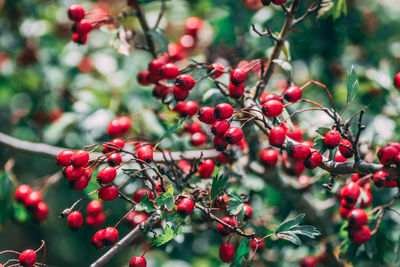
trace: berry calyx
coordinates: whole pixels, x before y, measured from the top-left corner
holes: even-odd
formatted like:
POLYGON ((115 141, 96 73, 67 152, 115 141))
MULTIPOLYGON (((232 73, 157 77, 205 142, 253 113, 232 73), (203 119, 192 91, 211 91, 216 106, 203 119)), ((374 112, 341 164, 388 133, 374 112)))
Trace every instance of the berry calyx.
POLYGON ((98 181, 103 184, 106 184, 111 182, 115 179, 117 172, 115 168, 110 166, 103 168, 99 173, 97 177, 98 181))
POLYGON ((246 80, 247 74, 246 70, 245 72, 242 68, 236 68, 234 69, 233 69, 230 75, 230 81, 233 85, 238 86, 238 85, 244 83, 246 80))
POLYGON ((233 108, 230 104, 226 103, 221 103, 216 106, 214 110, 214 117, 220 120, 224 120, 230 118, 233 114, 233 108))
POLYGON ((179 203, 177 206, 177 211, 181 216, 185 216, 189 215, 193 212, 194 206, 194 202, 192 199, 188 198, 183 198, 179 203))
POLYGON ((101 200, 107 201, 111 201, 118 197, 119 192, 118 188, 114 185, 105 185, 107 186, 100 187, 98 191, 98 195, 101 200))
POLYGON ((275 117, 281 114, 283 109, 283 105, 281 101, 277 100, 269 100, 262 105, 262 110, 263 114, 267 117, 275 117))
POLYGON ((217 120, 212 124, 211 131, 214 135, 222 137, 225 133, 230 127, 230 123, 228 121, 224 120, 217 120))
POLYGON ((37 257, 37 256, 34 250, 30 249, 26 249, 20 254, 18 260, 20 265, 22 266, 29 267, 34 265, 36 261, 37 257))
POLYGON ((269 143, 274 146, 280 146, 284 143, 285 139, 285 130, 281 127, 278 126, 271 129, 269 135, 269 143))
POLYGON ((241 129, 237 127, 231 127, 225 132, 224 137, 225 141, 229 144, 236 144, 241 141, 243 137, 243 133, 241 129))
POLYGON ((213 124, 216 120, 215 116, 214 115, 214 108, 207 106, 201 107, 198 113, 198 119, 202 122, 206 124, 213 124))
POLYGON ((146 267, 147 265, 146 259, 142 256, 134 256, 131 260, 129 264, 129 267, 146 267))
POLYGON ((219 252, 219 256, 222 261, 227 263, 232 261, 235 255, 235 250, 234 246, 230 243, 223 243, 220 245, 219 252))
POLYGON ((341 140, 341 138, 340 134, 337 130, 333 129, 334 130, 330 130, 325 134, 324 141, 324 145, 329 149, 333 149, 337 146, 338 146, 341 140))
POLYGON ((302 94, 302 90, 297 86, 291 86, 287 88, 284 93, 284 97, 287 101, 292 102, 297 102, 300 98, 301 100, 302 94))
POLYGON ((74 211, 69 214, 67 219, 68 225, 68 226, 71 230, 76 231, 80 229, 82 227, 83 223, 83 218, 82 214, 78 211, 74 211))
POLYGON ((201 165, 200 163, 199 170, 199 174, 201 178, 209 178, 212 174, 214 170, 215 166, 214 161, 210 159, 205 159, 201 165))

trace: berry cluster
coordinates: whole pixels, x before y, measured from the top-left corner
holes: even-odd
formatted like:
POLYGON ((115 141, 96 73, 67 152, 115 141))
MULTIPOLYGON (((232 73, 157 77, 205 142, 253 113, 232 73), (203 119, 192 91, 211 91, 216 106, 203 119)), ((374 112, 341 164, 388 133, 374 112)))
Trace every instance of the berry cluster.
POLYGON ((49 214, 49 209, 47 204, 43 201, 43 197, 41 192, 32 190, 32 189, 29 185, 23 184, 16 188, 14 195, 14 199, 18 202, 24 205, 26 209, 31 215, 32 218, 38 222, 42 222, 46 220, 49 214))
POLYGON ((68 7, 68 16, 70 20, 74 22, 71 29, 73 34, 72 37, 73 42, 80 44, 85 44, 87 41, 88 35, 90 31, 91 31, 93 27, 92 23, 88 20, 84 18, 85 16, 85 11, 83 7, 78 4, 74 4, 68 7))

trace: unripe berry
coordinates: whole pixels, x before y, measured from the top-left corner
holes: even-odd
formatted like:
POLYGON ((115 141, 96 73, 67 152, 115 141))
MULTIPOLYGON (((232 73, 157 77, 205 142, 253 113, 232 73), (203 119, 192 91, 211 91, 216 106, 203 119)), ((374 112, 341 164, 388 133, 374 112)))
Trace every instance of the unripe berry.
POLYGON ((347 216, 347 219, 349 223, 349 226, 353 228, 359 228, 364 225, 367 224, 368 220, 368 215, 366 211, 362 209, 358 208, 354 209, 352 209, 347 216))
POLYGON ((67 219, 68 225, 68 226, 71 230, 76 231, 80 229, 82 227, 83 223, 83 218, 82 214, 78 211, 74 211, 69 214, 67 219))
POLYGON ((272 93, 268 93, 264 91, 261 95, 260 98, 260 104, 262 105, 266 102, 270 100, 274 100, 281 101, 281 97, 276 94, 272 93))
POLYGON ((195 86, 196 82, 194 78, 190 75, 186 74, 182 74, 178 76, 175 81, 175 86, 182 88, 183 90, 187 90, 188 91, 192 89, 195 86))
POLYGON ((92 30, 93 25, 92 24, 89 20, 85 19, 83 19, 81 20, 76 22, 76 33, 81 34, 79 35, 84 35, 88 33, 92 30))
POLYGON ((146 86, 151 84, 151 80, 150 71, 146 69, 147 70, 142 70, 138 72, 137 76, 137 80, 139 84, 146 86))
POLYGON ((185 216, 190 215, 193 211, 194 207, 194 203, 192 199, 188 198, 183 198, 179 203, 177 206, 177 211, 181 216, 185 216))
POLYGON ((28 207, 33 207, 37 205, 41 202, 43 198, 41 193, 38 191, 33 191, 28 194, 27 195, 24 199, 24 205, 28 207))
POLYGON ((35 251, 31 249, 26 249, 20 254, 18 260, 20 265, 25 267, 29 267, 34 265, 36 261, 37 257, 35 251))
POLYGON ((395 88, 400 89, 400 72, 398 73, 394 76, 394 81, 393 81, 395 88))
POLYGON ((181 116, 190 118, 197 113, 198 107, 198 103, 195 101, 189 100, 191 101, 183 102, 186 104, 184 104, 182 112, 181 113, 180 112, 181 116))
POLYGON ((215 116, 214 115, 214 108, 207 106, 201 107, 198 113, 198 119, 202 122, 208 124, 213 124, 216 120, 215 116))
POLYGON ((246 80, 247 74, 246 70, 245 72, 242 68, 236 68, 232 70, 230 77, 230 81, 233 85, 238 86, 240 84, 244 83, 246 80))
POLYGON ((136 203, 139 203, 144 195, 146 194, 148 195, 148 199, 153 200, 154 198, 154 194, 151 190, 143 188, 141 189, 136 190, 133 196, 136 203))
POLYGON ((25 184, 21 184, 23 185, 18 186, 15 191, 14 194, 14 199, 19 202, 22 203, 23 203, 25 198, 32 192, 32 190, 30 186, 25 184))
POLYGON ((333 149, 340 143, 341 139, 340 133, 336 130, 334 129, 329 131, 325 134, 324 141, 324 145, 329 149, 333 149))
POLYGON ((149 162, 153 161, 153 147, 149 144, 144 144, 146 145, 142 145, 137 148, 136 147, 136 152, 139 159, 148 163, 151 163, 149 162))
POLYGON ((364 225, 360 228, 354 228, 349 230, 349 238, 352 243, 357 244, 363 244, 367 242, 371 237, 371 232, 367 225, 364 225))
POLYGON ((214 161, 210 159, 205 159, 201 165, 200 163, 199 170, 199 174, 201 178, 209 178, 212 174, 214 170, 215 166, 214 161))
POLYGON ((235 255, 235 251, 234 246, 230 243, 223 243, 220 245, 219 252, 219 256, 222 261, 227 263, 232 261, 233 260, 235 255))
POLYGON ((352 149, 352 145, 350 141, 346 139, 342 139, 340 143, 339 144, 339 150, 342 156, 346 158, 351 158, 353 155, 352 149))
POLYGON ((267 167, 273 167, 277 164, 279 155, 279 151, 275 149, 266 149, 262 151, 260 155, 261 162, 267 167))
POLYGON ((357 183, 353 182, 349 182, 342 188, 341 192, 340 197, 346 199, 347 202, 350 203, 356 203, 358 198, 360 194, 360 187, 357 183))
POLYGON ((100 229, 102 230, 97 231, 92 238, 91 242, 93 246, 97 249, 102 248, 106 247, 105 246, 102 241, 102 237, 103 235, 104 229, 100 229))
POLYGON ((74 151, 70 150, 66 150, 59 152, 57 156, 56 163, 60 166, 67 166, 71 164, 70 161, 71 157, 74 153, 74 151))
MULTIPOLYGON (((233 218, 229 217, 225 217, 221 219, 221 220, 227 224, 233 227, 236 227, 237 225, 237 221, 233 218)), ((223 235, 228 235, 231 231, 223 225, 222 224, 218 224, 218 231, 223 235)))
POLYGON ((114 185, 105 185, 107 186, 100 187, 98 191, 98 194, 99 198, 105 201, 111 201, 118 197, 119 192, 118 188, 114 185))
POLYGON ((251 219, 253 214, 253 210, 251 206, 249 204, 245 203, 243 206, 244 215, 244 219, 246 220, 250 220, 251 219))
POLYGON ((89 159, 89 153, 84 150, 78 150, 71 156, 70 161, 72 165, 76 167, 80 167, 84 166, 88 163, 89 159))
POLYGON ((278 126, 271 129, 269 135, 269 143, 273 146, 280 146, 284 143, 285 139, 285 130, 281 127, 278 126))
POLYGON ((311 154, 311 150, 308 146, 301 144, 295 144, 297 145, 293 145, 288 148, 288 152, 291 157, 297 160, 304 160, 308 158, 311 154))
POLYGON ((220 120, 224 120, 230 118, 233 114, 233 108, 230 104, 226 103, 221 103, 216 106, 214 110, 214 117, 220 120))
POLYGON ((224 120, 217 120, 212 124, 211 131, 214 135, 222 137, 225 133, 230 127, 230 123, 228 121, 224 120))
POLYGON ((68 9, 68 16, 71 21, 79 21, 83 19, 85 15, 85 11, 83 7, 84 6, 82 6, 78 4, 72 4, 74 5, 70 5, 68 9))
POLYGON ((321 164, 323 159, 321 154, 318 153, 318 151, 312 151, 311 155, 308 159, 304 160, 304 166, 309 169, 313 169, 317 167, 321 164))
POLYGON ((216 150, 218 151, 222 151, 226 150, 226 149, 228 145, 228 143, 226 142, 224 137, 215 136, 213 140, 213 144, 216 150))
POLYGON ((112 227, 108 227, 104 229, 101 236, 102 242, 105 246, 109 246, 114 244, 117 242, 119 235, 118 231, 116 228, 112 227))
POLYGON ((122 158, 120 153, 113 153, 113 154, 109 156, 107 160, 109 165, 114 167, 120 165, 122 162, 122 158))
POLYGON ((129 264, 129 267, 146 267, 147 265, 146 259, 142 256, 134 256, 131 260, 129 264))
POLYGON ((225 141, 229 144, 236 144, 241 141, 243 137, 243 133, 241 129, 236 127, 231 127, 225 132, 224 137, 225 141))
POLYGON ((263 104, 261 109, 262 109, 263 114, 267 117, 275 117, 281 114, 283 109, 283 105, 281 101, 275 100, 269 100, 263 104))
POLYGON ((49 210, 48 206, 45 202, 41 201, 33 208, 32 215, 33 219, 40 223, 46 220, 49 214, 49 210))
POLYGON ((312 256, 307 256, 303 258, 300 262, 300 266, 303 267, 317 267, 318 263, 318 261, 316 257, 312 256))
POLYGON ((302 94, 302 90, 297 86, 291 86, 287 88, 284 93, 284 97, 287 101, 292 102, 297 102, 300 98, 301 100, 302 94))
POLYGON ((212 63, 209 67, 209 73, 211 73, 210 76, 211 78, 215 79, 223 75, 224 71, 224 67, 221 64, 217 63, 212 63))
POLYGON ((173 79, 175 79, 179 74, 179 69, 176 64, 172 63, 168 63, 164 65, 163 65, 160 70, 160 73, 163 78, 168 80, 173 79))
POLYGON ((115 178, 117 173, 115 168, 110 166, 109 166, 102 169, 97 176, 98 181, 103 184, 106 184, 112 182, 115 178))
POLYGON ((204 144, 207 140, 207 136, 203 133, 202 132, 198 132, 193 134, 192 133, 191 140, 191 144, 196 147, 204 145, 204 144))
POLYGON ((229 91, 229 95, 233 98, 238 98, 242 97, 244 93, 245 87, 244 83, 243 83, 236 85, 232 84, 234 83, 229 83, 228 89, 229 91))

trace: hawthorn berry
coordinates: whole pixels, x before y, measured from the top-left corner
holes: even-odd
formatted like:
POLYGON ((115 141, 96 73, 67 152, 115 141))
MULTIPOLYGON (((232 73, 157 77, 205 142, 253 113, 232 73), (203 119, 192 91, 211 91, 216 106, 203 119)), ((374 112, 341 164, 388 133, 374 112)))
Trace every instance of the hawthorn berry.
MULTIPOLYGON (((229 217, 225 217, 221 219, 223 222, 233 227, 236 227, 237 225, 237 221, 233 218, 229 217)), ((218 231, 223 235, 228 235, 231 231, 222 224, 219 223, 218 226, 218 231)))
POLYGON ((184 161, 183 159, 178 161, 178 166, 184 173, 185 174, 189 174, 191 169, 191 165, 189 161, 185 160, 184 161))
POLYGON ((297 102, 300 98, 301 100, 302 94, 302 90, 297 86, 289 86, 284 92, 284 97, 287 101, 292 102, 297 102))
POLYGON ((202 130, 201 126, 198 122, 194 121, 193 122, 189 123, 191 122, 186 122, 184 127, 184 131, 192 134, 199 132, 203 131, 202 130))
POLYGON ((230 127, 230 123, 228 121, 224 120, 217 120, 212 124, 211 131, 214 135, 222 137, 225 133, 230 127))
POLYGON ((312 151, 310 157, 304 160, 304 166, 308 169, 313 169, 317 167, 321 164, 323 159, 321 153, 320 155, 318 151, 312 151))
POLYGON ((208 72, 211 78, 216 79, 214 78, 218 78, 223 75, 224 71, 224 67, 221 64, 217 63, 212 63, 209 67, 209 72, 208 72))
POLYGON ((93 25, 92 24, 89 20, 85 19, 83 19, 81 20, 76 22, 76 26, 75 24, 76 29, 76 33, 81 34, 79 35, 84 35, 88 33, 92 30, 93 25))
POLYGON ((29 267, 34 265, 36 261, 37 257, 37 256, 34 250, 30 249, 26 249, 20 254, 18 260, 20 265, 22 266, 29 267))
POLYGON ((15 191, 14 194, 14 199, 18 202, 23 203, 25 198, 32 192, 32 190, 30 186, 25 184, 21 184, 23 185, 18 186, 15 191))
POLYGON ((349 202, 345 199, 343 199, 345 198, 341 199, 341 206, 345 207, 346 209, 350 209, 350 210, 354 208, 356 204, 355 202, 349 202))
POLYGON ((141 189, 136 190, 133 196, 134 200, 136 203, 140 203, 141 200, 144 195, 146 194, 148 195, 148 199, 153 200, 154 198, 154 194, 151 190, 143 188, 141 189))
POLYGON ((282 125, 282 126, 285 130, 285 134, 290 138, 296 141, 301 142, 303 137, 303 130, 299 127, 297 125, 293 125, 293 129, 291 131, 290 127, 285 126, 287 125, 282 125))
POLYGON ((146 86, 151 84, 151 80, 150 71, 146 69, 147 70, 142 70, 138 72, 137 76, 137 80, 139 84, 146 86))
POLYGON ((133 211, 128 214, 128 215, 125 219, 126 222, 133 228, 134 228, 146 220, 149 217, 145 214, 140 212, 133 211))
POLYGON ((309 185, 310 181, 310 176, 304 174, 300 175, 297 179, 297 183, 298 181, 299 185, 304 186, 302 187, 309 185))
POLYGON ((380 162, 384 165, 389 165, 395 163, 396 159, 396 157, 399 153, 399 152, 396 147, 392 146, 386 146, 378 150, 377 156, 378 156, 380 162))
POLYGON ((281 97, 276 94, 273 93, 269 93, 264 91, 261 95, 260 98, 260 104, 262 105, 266 102, 270 100, 274 100, 281 101, 281 97))
POLYGON ((129 264, 129 267, 146 267, 147 265, 146 259, 142 256, 134 256, 131 260, 129 264))
POLYGON ((232 261, 235 255, 235 251, 234 246, 230 243, 223 243, 220 245, 219 252, 219 256, 222 261, 227 263, 232 261))
POLYGON ((207 137, 204 133, 200 132, 199 132, 192 134, 191 139, 191 144, 196 147, 201 146, 207 141, 207 137))
POLYGON ((106 246, 104 245, 102 240, 104 229, 100 229, 102 230, 97 231, 92 238, 91 242, 92 244, 96 249, 103 248, 106 246))
POLYGON ((233 114, 233 108, 230 104, 226 103, 221 103, 216 106, 214 110, 214 117, 220 120, 224 120, 230 118, 233 114))
POLYGON ((69 214, 67 219, 68 225, 68 226, 71 230, 76 231, 80 229, 82 227, 83 223, 83 217, 80 211, 74 211, 69 214))
POLYGON ((88 224, 91 228, 96 229, 97 229, 102 226, 105 222, 106 218, 104 213, 102 212, 99 213, 95 215, 88 215, 86 218, 86 224, 88 224))
POLYGON ((349 182, 343 187, 341 191, 340 196, 343 200, 343 198, 349 203, 356 203, 358 198, 360 194, 360 187, 357 183, 353 182, 349 182))
POLYGON ((83 174, 76 180, 73 180, 69 181, 69 186, 72 190, 79 191, 80 191, 86 188, 88 184, 90 179, 87 175, 83 174))
POLYGON ((224 196, 219 197, 216 203, 216 206, 221 210, 226 210, 228 206, 228 202, 230 199, 230 197, 226 195, 222 195, 224 196))
POLYGON ((101 170, 97 176, 98 181, 103 184, 106 184, 111 182, 115 179, 117 172, 115 168, 110 166, 107 166, 101 170))
POLYGON ((86 208, 86 213, 89 215, 96 215, 103 211, 103 205, 101 201, 99 200, 93 200, 89 202, 86 208))
POLYGON ((280 146, 284 143, 285 139, 285 130, 281 127, 278 126, 271 129, 269 135, 269 143, 274 146, 280 146))
POLYGON ((181 216, 185 216, 189 215, 193 212, 194 206, 194 202, 192 199, 188 198, 184 198, 178 203, 177 207, 177 211, 181 216))
POLYGON ((113 167, 120 165, 122 162, 122 157, 120 153, 113 153, 113 154, 109 156, 107 160, 109 165, 113 167))
POLYGON ((263 251, 265 247, 265 243, 264 240, 263 240, 257 244, 257 240, 258 241, 262 238, 257 237, 256 238, 252 239, 254 238, 249 239, 249 241, 250 247, 253 251, 257 249, 257 251, 263 251))
POLYGON ((100 187, 98 190, 98 195, 101 200, 107 201, 111 201, 118 197, 119 192, 118 188, 114 185, 105 185, 107 186, 100 187))
POLYGON ((45 221, 47 218, 49 214, 49 210, 48 205, 44 202, 42 201, 35 205, 33 209, 32 214, 33 219, 39 222, 45 221))
POLYGON ((246 70, 245 72, 242 68, 236 68, 234 69, 233 69, 230 75, 230 81, 233 85, 238 86, 238 85, 244 83, 246 80, 247 74, 246 70))
POLYGON ((400 89, 400 72, 398 73, 394 76, 394 81, 393 81, 395 88, 400 89))
POLYGON ((68 7, 68 16, 71 21, 79 21, 83 19, 85 15, 85 11, 83 7, 84 6, 82 6, 78 4, 73 4, 68 7))
POLYGON ((179 74, 179 69, 177 65, 173 63, 167 63, 161 67, 160 72, 161 76, 165 79, 169 80, 171 79, 175 79, 179 74))
POLYGON ((183 48, 188 50, 194 48, 196 44, 196 40, 192 35, 186 34, 184 35, 182 35, 179 39, 179 45, 183 48))
POLYGON ((224 137, 225 141, 229 144, 236 144, 241 141, 243 137, 243 133, 241 129, 237 127, 231 127, 225 132, 224 137))
POLYGON ((324 145, 329 149, 334 149, 340 143, 341 139, 340 133, 337 130, 333 129, 334 130, 330 130, 325 134, 324 141, 324 145))
POLYGON ((199 170, 199 174, 201 178, 209 178, 212 174, 214 170, 215 166, 214 161, 210 159, 205 159, 201 165, 200 163, 199 170))
POLYGON ((148 163, 151 163, 149 162, 153 161, 153 149, 152 145, 148 144, 143 144, 145 145, 140 145, 137 149, 136 147, 136 152, 139 159, 148 163))
MULTIPOLYGON (((368 190, 364 190, 364 192, 365 196, 361 199, 360 207, 362 208, 366 208, 372 205, 372 193, 368 190)), ((370 186, 370 185, 368 182, 367 184, 370 186)))
POLYGON ((203 24, 203 20, 201 18, 197 17, 190 17, 186 19, 184 23, 184 27, 185 33, 189 34, 193 36, 196 36, 198 32, 201 28, 203 24))
POLYGON ((339 150, 342 156, 346 158, 351 158, 353 156, 352 145, 350 141, 346 139, 342 139, 339 144, 339 150))
POLYGON ((367 242, 371 237, 371 232, 367 225, 364 225, 359 228, 350 228, 349 233, 349 238, 352 243, 357 244, 363 244, 367 242))
POLYGON ((83 174, 85 170, 83 167, 75 167, 71 165, 70 165, 66 167, 63 172, 66 179, 70 181, 73 181, 79 179, 83 174))
POLYGON ((260 156, 261 161, 265 166, 269 167, 273 167, 277 164, 279 155, 279 151, 271 148, 272 149, 265 149, 261 151, 260 156))
POLYGON ((232 84, 234 83, 229 83, 228 89, 229 91, 229 95, 234 98, 238 98, 242 97, 244 93, 245 87, 244 83, 243 83, 236 85, 232 84))
POLYGON ((190 118, 194 115, 195 115, 198 109, 198 103, 195 101, 189 100, 191 101, 184 102, 183 110, 179 113, 184 117, 186 117, 190 118))
POLYGON ((308 158, 311 154, 311 150, 308 146, 301 144, 297 144, 293 145, 288 148, 288 152, 291 157, 297 160, 304 160, 308 158))
POLYGON ((165 63, 163 60, 159 59, 154 59, 148 63, 148 68, 150 75, 150 80, 152 83, 156 83, 163 78, 161 74, 161 69, 164 65, 165 63))
POLYGON ((116 228, 112 227, 108 227, 103 230, 101 237, 102 242, 105 246, 109 246, 114 244, 117 242, 119 235, 118 231, 116 228))
POLYGON ((390 180, 390 178, 388 172, 384 170, 382 170, 377 172, 373 175, 372 179, 376 187, 383 187, 390 188, 397 187, 397 181, 393 180, 390 180))
POLYGON ((284 5, 285 4, 287 0, 272 0, 272 3, 276 5, 284 5))
POLYGON ((351 210, 351 208, 349 209, 344 206, 340 206, 339 213, 341 217, 341 218, 346 219, 348 214, 351 210))
POLYGON ((125 145, 125 141, 123 139, 119 138, 116 138, 107 143, 110 143, 104 146, 105 153, 106 152, 114 152, 120 150, 118 149, 123 149, 125 145))
POLYGON ((172 87, 169 86, 165 84, 161 83, 156 83, 153 89, 152 94, 155 97, 159 99, 161 99, 165 97, 167 95, 173 90, 172 87))
POLYGON ((303 267, 317 267, 318 263, 318 259, 316 257, 312 256, 307 256, 303 258, 300 262, 300 266, 303 267))
POLYGON ((352 209, 347 216, 347 218, 350 227, 358 228, 368 223, 368 215, 366 211, 362 209, 358 208, 354 208, 356 209, 352 209))
POLYGON ((188 98, 189 94, 189 91, 186 89, 181 87, 175 86, 174 85, 173 90, 174 98, 179 101, 182 101, 188 98))
POLYGON ((129 117, 125 116, 121 116, 114 119, 110 122, 107 128, 107 135, 117 137, 117 136, 121 136, 129 132, 131 128, 132 124, 132 123, 129 117))
POLYGON ((340 152, 340 150, 337 150, 335 154, 335 159, 333 159, 337 162, 346 162, 347 160, 340 152))
POLYGON ((33 207, 37 205, 42 201, 42 194, 38 191, 31 191, 29 194, 28 193, 24 199, 24 205, 28 207, 33 207))
POLYGON ((78 150, 71 156, 70 161, 73 166, 78 167, 82 167, 86 165, 88 163, 89 159, 89 153, 84 150, 78 150))
POLYGON ((81 45, 86 44, 87 40, 87 34, 85 34, 73 33, 72 37, 72 41, 76 43, 81 45))
POLYGON ((249 204, 245 203, 243 206, 244 215, 244 219, 246 220, 250 220, 253 214, 253 210, 251 206, 249 204))
POLYGON ((71 164, 70 161, 71 157, 74 153, 74 151, 70 150, 66 150, 59 152, 57 156, 56 163, 60 166, 67 166, 71 164))
POLYGON ((275 117, 281 114, 283 109, 283 105, 281 101, 272 99, 268 101, 263 104, 261 109, 262 109, 263 114, 267 117, 275 117))
POLYGON ((216 120, 215 116, 214 115, 214 108, 207 106, 203 106, 205 107, 201 107, 198 113, 198 119, 202 122, 206 124, 213 124, 216 120))
POLYGON ((175 80, 175 86, 187 91, 191 90, 195 85, 196 83, 195 79, 190 75, 186 74, 182 74, 178 76, 177 77, 175 80))

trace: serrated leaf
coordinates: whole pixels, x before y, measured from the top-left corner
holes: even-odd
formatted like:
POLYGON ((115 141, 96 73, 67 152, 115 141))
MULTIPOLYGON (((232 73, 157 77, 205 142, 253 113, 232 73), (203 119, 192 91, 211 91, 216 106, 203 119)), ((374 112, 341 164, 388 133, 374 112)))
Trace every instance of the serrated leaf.
POLYGON ((281 239, 283 239, 289 241, 298 246, 302 246, 302 243, 298 236, 297 237, 294 233, 288 232, 283 232, 285 233, 281 233, 277 234, 277 237, 281 239))
POLYGON ((295 218, 282 223, 275 232, 276 234, 280 232, 286 231, 293 227, 298 226, 301 221, 302 221, 305 216, 304 212, 295 218))
POLYGON ((249 240, 246 238, 242 238, 242 239, 236 252, 233 260, 230 265, 230 267, 240 267, 243 260, 243 258, 247 258, 249 254, 249 240))
POLYGON ((320 233, 314 226, 308 225, 299 225, 300 223, 303 219, 305 215, 306 214, 300 214, 295 218, 291 220, 285 222, 281 224, 275 232, 275 234, 278 238, 287 240, 297 245, 301 246, 302 242, 301 241, 297 235, 303 235, 314 239, 315 237, 320 235, 320 233))
POLYGON ((241 197, 235 192, 233 192, 229 194, 230 198, 228 202, 227 201, 228 205, 227 209, 232 215, 237 216, 243 209, 243 207, 244 203, 241 197))
POLYGON ((142 198, 141 199, 140 203, 136 206, 135 210, 140 211, 145 211, 146 213, 150 213, 156 210, 155 205, 154 207, 154 202, 150 201, 149 198, 148 194, 144 194, 142 198))
POLYGON ((170 185, 167 189, 167 191, 163 193, 160 193, 160 196, 156 198, 155 202, 156 200, 157 205, 161 206, 165 205, 170 212, 174 207, 175 203, 173 194, 174 190, 172 185, 170 185))
POLYGON ((296 226, 290 229, 290 232, 292 232, 297 235, 302 235, 306 236, 310 238, 314 238, 320 235, 319 231, 313 226, 311 225, 298 225, 300 226, 296 226))
POLYGON ((167 130, 163 136, 162 136, 154 147, 153 150, 155 150, 162 141, 165 138, 170 136, 178 130, 181 126, 185 120, 185 118, 181 118, 179 121, 167 129, 167 130))
POLYGON ((213 178, 211 190, 211 199, 214 200, 219 194, 223 189, 227 183, 229 177, 222 174, 216 174, 215 178, 214 176, 213 178))
POLYGON ((293 73, 292 72, 292 67, 290 63, 286 61, 278 59, 274 59, 273 62, 277 64, 284 70, 289 74, 293 73))
POLYGON ((147 33, 155 43, 157 43, 159 47, 157 51, 157 53, 161 53, 169 51, 168 50, 168 39, 162 31, 158 28, 157 29, 151 30, 147 32, 147 33))
POLYGON ((359 84, 357 78, 354 65, 353 64, 349 73, 348 72, 347 90, 347 104, 351 102, 355 97, 357 93, 359 84))
POLYGON ((181 226, 178 227, 174 229, 172 228, 167 224, 164 229, 164 233, 157 236, 157 237, 153 242, 155 246, 160 246, 168 242, 174 238, 182 231, 183 227, 181 226))

